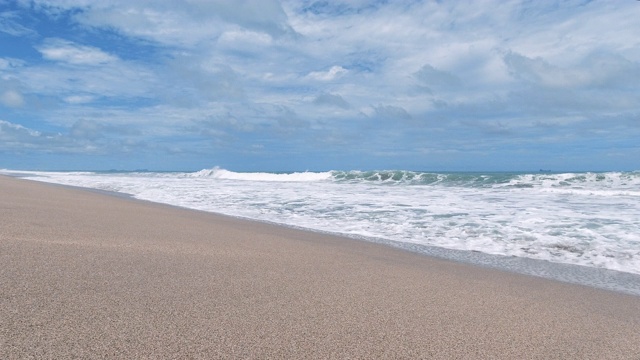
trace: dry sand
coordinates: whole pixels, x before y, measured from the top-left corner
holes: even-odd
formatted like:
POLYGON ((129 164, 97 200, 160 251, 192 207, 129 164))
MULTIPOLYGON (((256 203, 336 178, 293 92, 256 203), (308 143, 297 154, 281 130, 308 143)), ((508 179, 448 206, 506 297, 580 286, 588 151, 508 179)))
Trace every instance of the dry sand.
POLYGON ((496 359, 640 359, 640 297, 626 295, 435 259, 380 245, 100 194, 89 191, 0 177, 0 359, 119 358, 123 359, 244 358, 317 358, 496 359))

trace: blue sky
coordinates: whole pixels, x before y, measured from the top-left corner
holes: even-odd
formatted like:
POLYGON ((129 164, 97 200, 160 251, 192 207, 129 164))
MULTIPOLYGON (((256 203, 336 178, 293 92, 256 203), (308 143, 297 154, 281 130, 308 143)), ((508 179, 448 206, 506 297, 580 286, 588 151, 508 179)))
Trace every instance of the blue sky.
POLYGON ((399 169, 452 171, 539 170, 640 170, 640 1, 441 1, 187 0, 183 1, 127 0, 0 0, 0 168, 53 170, 114 169, 195 170, 217 166, 237 171, 288 171, 346 169, 399 169))

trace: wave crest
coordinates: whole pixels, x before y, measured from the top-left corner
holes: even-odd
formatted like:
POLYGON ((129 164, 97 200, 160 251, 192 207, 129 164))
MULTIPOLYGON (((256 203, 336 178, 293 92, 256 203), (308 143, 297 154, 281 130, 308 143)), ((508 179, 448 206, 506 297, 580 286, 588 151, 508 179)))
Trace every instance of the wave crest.
POLYGON ((194 173, 190 173, 191 177, 210 178, 227 180, 250 181, 279 182, 309 182, 327 180, 331 179, 331 172, 309 172, 277 173, 255 172, 249 172, 245 173, 241 172, 235 172, 216 167, 212 169, 204 169, 194 173))
POLYGON ((569 189, 574 190, 579 189, 600 191, 613 189, 636 193, 640 184, 640 172, 572 173, 465 173, 447 173, 421 172, 402 170, 391 170, 361 171, 357 170, 343 171, 335 170, 323 172, 302 172, 280 173, 258 172, 236 172, 216 167, 186 174, 186 177, 244 181, 279 182, 306 182, 331 181, 339 183, 364 183, 394 185, 426 185, 460 187, 477 188, 532 188, 554 190, 569 189))

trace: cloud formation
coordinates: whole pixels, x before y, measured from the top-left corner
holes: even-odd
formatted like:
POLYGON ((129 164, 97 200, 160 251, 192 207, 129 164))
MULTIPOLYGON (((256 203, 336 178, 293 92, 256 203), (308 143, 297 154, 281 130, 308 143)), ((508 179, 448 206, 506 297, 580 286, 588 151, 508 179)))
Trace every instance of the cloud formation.
POLYGON ((0 96, 0 102, 7 107, 13 108, 22 107, 25 102, 23 96, 18 92, 14 90, 5 90, 0 96))
POLYGON ((97 48, 90 46, 85 46, 77 44, 61 39, 50 38, 52 39, 45 39, 42 45, 37 48, 44 58, 49 60, 58 61, 65 63, 81 65, 103 65, 117 60, 117 58, 97 48))
POLYGON ((25 143, 33 152, 72 153, 90 163, 91 154, 102 153, 105 161, 127 152, 133 167, 179 168, 221 166, 239 170, 296 170, 314 168, 391 168, 476 170, 558 168, 604 169, 609 168, 640 169, 640 147, 633 141, 640 136, 640 21, 640 6, 637 2, 575 1, 527 2, 523 1, 443 2, 424 1, 192 0, 186 2, 113 0, 90 2, 84 0, 0 2, 0 108, 3 112, 3 140, 7 144, 25 143), (157 153, 167 154, 166 162, 148 163, 157 153))

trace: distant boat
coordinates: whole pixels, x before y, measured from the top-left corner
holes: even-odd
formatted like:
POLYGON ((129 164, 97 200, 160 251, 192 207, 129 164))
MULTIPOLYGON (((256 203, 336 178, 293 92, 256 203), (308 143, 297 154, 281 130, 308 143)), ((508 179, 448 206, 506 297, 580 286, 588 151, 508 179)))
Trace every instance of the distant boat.
POLYGON ((550 170, 540 169, 539 172, 544 172, 548 173, 552 171, 550 170))

